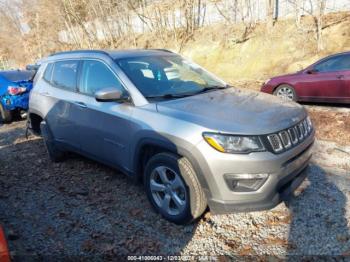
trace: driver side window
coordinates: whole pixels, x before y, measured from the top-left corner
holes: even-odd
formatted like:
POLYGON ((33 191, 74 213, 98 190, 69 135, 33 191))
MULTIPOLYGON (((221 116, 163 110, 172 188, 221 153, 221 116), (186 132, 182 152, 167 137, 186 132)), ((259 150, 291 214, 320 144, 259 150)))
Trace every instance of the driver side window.
POLYGON ((96 91, 105 88, 110 88, 112 87, 118 89, 124 93, 124 89, 122 85, 111 70, 103 63, 99 61, 93 60, 84 60, 82 66, 82 71, 80 83, 79 88, 79 92, 90 95, 94 95, 96 91))
POLYGON ((339 56, 333 57, 314 66, 314 69, 318 72, 332 72, 336 71, 349 70, 350 66, 350 57, 345 55, 341 55, 343 56, 339 56))

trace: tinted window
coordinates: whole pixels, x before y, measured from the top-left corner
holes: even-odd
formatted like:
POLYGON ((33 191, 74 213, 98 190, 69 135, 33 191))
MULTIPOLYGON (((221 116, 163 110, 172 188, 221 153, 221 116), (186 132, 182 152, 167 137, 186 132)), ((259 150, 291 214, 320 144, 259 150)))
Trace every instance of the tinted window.
POLYGON ((53 65, 51 62, 50 64, 48 64, 45 70, 44 76, 43 77, 46 81, 51 82, 52 73, 53 65))
POLYGON ((27 81, 32 79, 35 73, 36 72, 31 71, 27 71, 21 70, 23 71, 17 70, 13 70, 15 71, 4 71, 0 72, 0 75, 9 81, 16 82, 23 81, 27 81))
POLYGON ((75 90, 76 88, 77 77, 78 61, 74 61, 70 60, 71 61, 62 61, 54 63, 53 73, 52 78, 52 83, 57 86, 71 90, 75 90))
POLYGON ((93 95, 96 91, 104 88, 108 88, 113 87, 121 90, 122 91, 124 90, 120 82, 113 73, 106 65, 101 62, 93 60, 87 60, 83 62, 81 80, 80 86, 79 88, 80 92, 93 95))
POLYGON ((341 55, 343 56, 339 56, 333 57, 322 62, 316 65, 315 65, 314 69, 320 72, 330 72, 335 71, 350 70, 350 55, 341 55))

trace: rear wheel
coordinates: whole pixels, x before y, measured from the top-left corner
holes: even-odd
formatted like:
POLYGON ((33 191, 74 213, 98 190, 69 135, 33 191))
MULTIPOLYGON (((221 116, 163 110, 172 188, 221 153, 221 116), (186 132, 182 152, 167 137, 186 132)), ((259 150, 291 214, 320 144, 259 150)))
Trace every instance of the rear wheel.
POLYGON ((286 101, 296 101, 296 93, 293 87, 289 85, 281 85, 274 91, 274 95, 281 98, 286 101))
POLYGON ((145 169, 145 186, 148 198, 156 210, 166 219, 177 224, 186 224, 191 222, 203 214, 207 206, 206 198, 190 162, 185 158, 169 153, 159 153, 152 157, 148 162, 145 169))
POLYGON ((65 152, 59 149, 55 143, 52 135, 50 130, 45 121, 42 121, 40 125, 40 127, 41 133, 45 143, 46 148, 50 158, 53 162, 60 162, 64 160, 65 152))
POLYGON ((1 103, 0 104, 0 121, 4 122, 5 123, 10 123, 12 120, 12 111, 8 110, 5 109, 1 103))

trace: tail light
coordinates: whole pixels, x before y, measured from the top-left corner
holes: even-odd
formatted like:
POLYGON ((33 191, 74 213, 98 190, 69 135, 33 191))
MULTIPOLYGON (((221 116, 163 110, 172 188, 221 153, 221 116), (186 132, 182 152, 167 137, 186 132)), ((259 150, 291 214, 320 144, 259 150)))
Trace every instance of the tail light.
POLYGON ((8 89, 8 93, 11 95, 17 95, 25 92, 26 90, 26 88, 25 87, 15 86, 9 86, 8 89))

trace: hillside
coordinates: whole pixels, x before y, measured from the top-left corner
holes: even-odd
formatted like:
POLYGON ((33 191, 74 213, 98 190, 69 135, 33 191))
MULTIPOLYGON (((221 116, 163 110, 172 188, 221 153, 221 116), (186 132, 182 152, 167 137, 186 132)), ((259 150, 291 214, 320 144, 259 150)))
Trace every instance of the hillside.
MULTIPOLYGON (((180 52, 185 56, 193 60, 218 75, 225 80, 236 85, 245 86, 251 82, 254 89, 258 86, 256 82, 260 83, 272 76, 297 71, 314 62, 320 58, 333 53, 350 50, 350 14, 346 12, 327 14, 324 19, 323 32, 323 41, 324 49, 320 51, 317 50, 317 43, 314 30, 314 21, 312 17, 303 17, 303 27, 298 29, 293 19, 277 21, 272 29, 267 29, 266 24, 262 23, 256 25, 246 37, 245 39, 240 39, 245 29, 243 25, 232 25, 220 24, 213 26, 200 28, 184 46, 180 52)), ((178 52, 179 48, 173 44, 173 41, 165 42, 151 35, 144 35, 138 41, 138 47, 157 48, 169 48, 178 52)))

